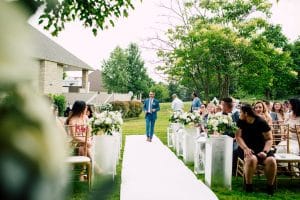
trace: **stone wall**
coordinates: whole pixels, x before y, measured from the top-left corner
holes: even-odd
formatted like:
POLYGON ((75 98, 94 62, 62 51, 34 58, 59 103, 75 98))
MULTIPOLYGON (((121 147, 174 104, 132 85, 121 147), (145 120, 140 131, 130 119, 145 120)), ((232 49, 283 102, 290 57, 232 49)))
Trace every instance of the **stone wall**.
POLYGON ((63 81, 63 66, 58 64, 54 62, 48 61, 42 60, 44 61, 40 61, 40 70, 39 77, 40 75, 39 83, 39 87, 41 92, 45 94, 50 94, 48 93, 55 94, 61 94, 62 92, 62 88, 63 84, 62 79, 63 81))

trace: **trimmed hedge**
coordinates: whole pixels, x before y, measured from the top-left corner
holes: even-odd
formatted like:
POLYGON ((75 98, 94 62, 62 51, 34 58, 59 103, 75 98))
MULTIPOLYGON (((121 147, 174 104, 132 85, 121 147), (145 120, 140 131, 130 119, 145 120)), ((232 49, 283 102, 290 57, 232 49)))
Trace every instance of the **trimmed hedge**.
POLYGON ((131 118, 138 117, 142 112, 142 103, 138 101, 114 101, 109 103, 113 106, 113 110, 116 111, 121 111, 124 118, 131 118))
POLYGON ((58 114, 59 116, 63 116, 64 114, 64 112, 66 108, 66 99, 64 95, 55 94, 53 95, 54 94, 49 94, 50 98, 51 97, 53 104, 55 104, 58 108, 58 114))

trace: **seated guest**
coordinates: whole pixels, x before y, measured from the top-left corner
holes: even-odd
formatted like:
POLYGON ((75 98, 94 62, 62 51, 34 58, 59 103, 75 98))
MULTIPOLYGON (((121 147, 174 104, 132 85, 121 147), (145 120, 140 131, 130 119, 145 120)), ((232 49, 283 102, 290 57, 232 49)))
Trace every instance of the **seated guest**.
POLYGON ((207 111, 207 107, 206 104, 202 104, 200 107, 199 113, 202 117, 203 118, 207 113, 208 115, 207 111))
POLYGON ((258 163, 264 164, 265 170, 265 175, 267 179, 267 193, 273 196, 274 190, 274 185, 275 177, 277 170, 277 165, 272 151, 270 151, 272 144, 272 135, 271 130, 269 126, 265 120, 255 114, 252 108, 249 104, 246 104, 241 107, 240 114, 240 119, 237 124, 239 128, 236 134, 236 139, 238 143, 239 147, 239 155, 245 162, 244 166, 244 170, 246 185, 246 192, 253 192, 252 178, 255 172, 258 163))
POLYGON ((283 104, 284 116, 285 120, 289 119, 291 112, 289 104, 289 102, 287 99, 286 102, 285 100, 283 104))
POLYGON ((274 102, 272 109, 272 112, 270 114, 272 118, 273 123, 283 123, 285 119, 284 118, 284 114, 283 105, 279 102, 274 102))
POLYGON ((231 114, 233 122, 237 122, 239 119, 239 113, 237 109, 234 110, 234 109, 233 105, 234 107, 233 99, 229 97, 227 97, 222 99, 222 114, 225 115, 231 114))
POLYGON ((85 112, 86 115, 89 119, 93 117, 93 112, 94 114, 93 110, 92 106, 93 107, 92 105, 87 105, 86 114, 85 112))
MULTIPOLYGON (((289 147, 290 153, 298 155, 300 153, 299 150, 299 145, 296 133, 295 126, 296 125, 300 125, 300 100, 298 99, 290 99, 289 102, 289 108, 291 111, 290 117, 284 122, 289 125, 289 147)), ((281 141, 276 148, 277 148, 277 153, 285 153, 287 152, 286 145, 285 145, 287 141, 285 140, 286 141, 281 141)))
POLYGON ((254 105, 254 110, 256 114, 257 115, 263 119, 270 125, 272 124, 272 119, 268 111, 267 107, 263 101, 257 101, 254 105))
POLYGON ((68 106, 64 112, 64 117, 68 117, 71 111, 71 108, 68 106))
POLYGON ((263 100, 264 103, 266 107, 266 112, 269 113, 270 113, 272 109, 273 103, 267 100, 263 100))
POLYGON ((203 117, 204 123, 206 126, 209 117, 212 116, 216 115, 215 114, 215 110, 216 106, 212 103, 209 103, 207 106, 206 111, 207 111, 205 115, 203 117))
MULTIPOLYGON (((237 111, 233 112, 233 99, 229 97, 225 97, 227 98, 223 98, 221 102, 223 110, 222 114, 225 115, 231 115, 232 121, 236 123, 239 119, 239 112, 237 111)), ((238 153, 237 148, 238 150, 238 145, 236 142, 235 138, 235 134, 233 131, 227 130, 224 133, 224 135, 227 135, 234 138, 233 145, 233 152, 232 169, 232 173, 233 175, 236 170, 238 156, 238 153)))
POLYGON ((223 109, 221 104, 220 104, 216 106, 215 111, 216 114, 222 114, 223 109))
MULTIPOLYGON (((70 125, 75 127, 74 129, 72 128, 70 129, 73 139, 74 140, 80 143, 84 143, 85 142, 83 138, 74 136, 74 132, 79 131, 86 131, 81 129, 83 128, 83 127, 88 125, 88 119, 86 115, 86 111, 87 107, 85 102, 83 101, 75 101, 75 102, 72 107, 72 111, 71 111, 69 116, 66 121, 66 125, 70 125)), ((88 152, 88 157, 91 157, 90 149, 91 147, 91 143, 89 140, 87 144, 88 152)), ((83 155, 84 154, 84 150, 83 146, 80 146, 79 149, 79 155, 83 155)))

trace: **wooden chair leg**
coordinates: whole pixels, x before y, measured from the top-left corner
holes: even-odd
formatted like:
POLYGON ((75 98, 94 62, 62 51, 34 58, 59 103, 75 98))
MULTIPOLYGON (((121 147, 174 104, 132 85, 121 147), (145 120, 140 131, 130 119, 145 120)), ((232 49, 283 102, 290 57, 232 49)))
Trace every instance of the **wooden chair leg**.
POLYGON ((92 167, 90 162, 87 167, 88 169, 88 180, 89 190, 91 190, 92 178, 92 167))

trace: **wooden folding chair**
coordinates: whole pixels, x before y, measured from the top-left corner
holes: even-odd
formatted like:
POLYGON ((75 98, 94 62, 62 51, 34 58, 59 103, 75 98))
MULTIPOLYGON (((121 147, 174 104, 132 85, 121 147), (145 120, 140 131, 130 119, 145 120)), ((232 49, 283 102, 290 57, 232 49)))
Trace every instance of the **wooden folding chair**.
POLYGON ((237 163, 236 173, 235 176, 238 177, 239 176, 244 177, 244 161, 239 157, 238 156, 237 163))
POLYGON ((290 128, 288 124, 273 124, 275 125, 271 125, 273 137, 273 146, 275 150, 275 157, 277 164, 277 175, 278 173, 277 179, 282 179, 287 177, 283 175, 288 175, 288 179, 292 179, 298 176, 297 173, 299 174, 299 170, 300 156, 290 153, 290 138, 289 140, 290 134, 290 128))
POLYGON ((300 154, 300 123, 299 125, 295 125, 296 134, 298 142, 299 148, 299 156, 300 154))
MULTIPOLYGON (((275 153, 277 145, 283 140, 287 138, 288 138, 289 127, 290 126, 279 123, 278 123, 270 125, 270 127, 272 132, 273 140, 273 141, 272 149, 275 153)), ((238 157, 236 173, 236 177, 240 176, 244 177, 244 160, 238 157)), ((264 165, 258 163, 256 171, 254 175, 260 180, 266 180, 261 178, 264 174, 264 165)), ((287 148, 288 150, 288 147, 287 147, 289 144, 283 146, 283 148, 287 148)), ((281 161, 280 159, 276 159, 278 163, 279 162, 281 161)), ((275 177, 275 184, 277 183, 277 179, 275 177)), ((245 184, 245 179, 244 182, 245 184)))
POLYGON ((65 129, 68 136, 68 139, 71 150, 73 150, 72 155, 68 156, 66 160, 67 164, 71 165, 72 169, 73 169, 74 181, 77 179, 78 181, 81 177, 79 176, 87 177, 87 178, 89 189, 91 188, 92 168, 92 161, 90 157, 88 157, 88 148, 87 144, 89 135, 89 129, 87 125, 65 125, 65 129), (78 166, 82 166, 80 167, 78 169, 78 166))
MULTIPOLYGON (((243 177, 244 181, 244 185, 245 184, 244 169, 244 160, 242 160, 239 156, 237 162, 237 167, 235 176, 237 177, 239 176, 243 177)), ((257 176, 259 180, 263 180, 261 178, 264 174, 264 165, 260 164, 257 164, 257 166, 256 171, 254 175, 256 178, 257 176)))
POLYGON ((277 149, 279 149, 281 153, 289 153, 289 142, 284 142, 282 141, 286 141, 289 136, 289 125, 287 124, 271 124, 270 126, 272 134, 273 142, 272 146, 272 150, 276 153, 277 149))

